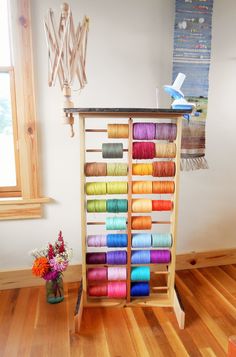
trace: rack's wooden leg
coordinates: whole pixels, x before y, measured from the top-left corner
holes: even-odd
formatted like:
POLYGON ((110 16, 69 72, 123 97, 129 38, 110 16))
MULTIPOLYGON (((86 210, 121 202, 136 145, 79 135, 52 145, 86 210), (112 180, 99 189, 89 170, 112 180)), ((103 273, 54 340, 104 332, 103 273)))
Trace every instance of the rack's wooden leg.
POLYGON ((180 329, 184 329, 185 325, 185 314, 184 309, 182 304, 176 287, 175 286, 174 293, 174 303, 173 307, 179 326, 180 329))
POLYGON ((80 329, 81 322, 82 318, 83 308, 83 288, 82 279, 81 282, 80 287, 78 293, 78 297, 76 305, 75 313, 74 317, 75 329, 75 333, 79 333, 80 329))

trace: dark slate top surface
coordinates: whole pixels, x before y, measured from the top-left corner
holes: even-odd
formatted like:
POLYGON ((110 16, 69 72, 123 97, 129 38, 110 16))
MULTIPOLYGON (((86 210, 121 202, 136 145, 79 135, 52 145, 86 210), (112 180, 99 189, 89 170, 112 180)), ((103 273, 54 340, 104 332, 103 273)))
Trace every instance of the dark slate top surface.
POLYGON ((191 110, 179 110, 168 108, 66 108, 63 110, 67 113, 73 113, 71 112, 78 113, 126 113, 130 112, 137 113, 172 113, 179 114, 190 113, 193 111, 191 110))

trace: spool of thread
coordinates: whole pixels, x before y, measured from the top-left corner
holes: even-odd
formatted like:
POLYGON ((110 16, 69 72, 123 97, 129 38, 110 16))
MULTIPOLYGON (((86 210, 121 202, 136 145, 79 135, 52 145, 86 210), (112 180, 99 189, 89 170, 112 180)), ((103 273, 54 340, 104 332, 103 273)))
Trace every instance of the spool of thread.
POLYGON ((152 210, 152 200, 150 199, 133 199, 132 202, 132 212, 139 212, 144 213, 151 212, 152 210))
POLYGON ((164 249, 162 250, 151 250, 150 253, 150 259, 152 264, 166 264, 170 263, 171 259, 171 252, 168 250, 164 250, 164 249))
POLYGON ((127 124, 108 124, 107 126, 108 138, 129 138, 129 125, 127 124))
POLYGON ((149 283, 145 282, 135 282, 131 284, 131 296, 149 296, 150 292, 149 283))
POLYGON ((108 292, 108 297, 111 298, 125 298, 127 293, 126 292, 126 282, 108 282, 108 288, 107 286, 108 292))
POLYGON ((106 264, 106 253, 102 252, 97 252, 99 253, 86 253, 86 263, 89 264, 106 264))
POLYGON ((85 174, 87 177, 92 176, 106 176, 107 174, 107 164, 105 163, 97 163, 93 162, 91 163, 86 163, 85 166, 85 174))
POLYGON ((152 246, 155 247, 171 247, 172 245, 172 238, 171 234, 167 233, 152 233, 152 246))
POLYGON ((99 247, 106 246, 107 244, 107 236, 105 235, 89 235, 87 238, 87 245, 90 247, 99 247))
POLYGON ((127 274, 126 267, 108 267, 108 280, 126 280, 127 276, 127 274))
POLYGON ((101 213, 102 212, 106 212, 106 200, 88 200, 87 203, 87 212, 97 212, 101 213))
POLYGON ((152 142, 133 142, 133 159, 153 159, 155 156, 155 144, 152 142))
POLYGON ((177 128, 176 124, 170 123, 157 123, 156 126, 156 139, 159 140, 167 140, 172 141, 176 139, 177 133, 177 128))
POLYGON ((158 194, 170 194, 174 193, 175 188, 175 184, 174 181, 153 181, 152 184, 152 192, 158 194))
POLYGON ((132 174, 134 175, 143 176, 148 175, 152 175, 153 173, 153 168, 152 164, 132 164, 132 174))
POLYGON ((150 230, 152 226, 152 220, 151 216, 135 216, 131 218, 131 225, 133 230, 150 230))
POLYGON ((106 267, 103 267, 99 268, 89 268, 87 271, 87 277, 88 281, 96 281, 107 280, 107 276, 108 276, 107 272, 107 268, 106 267))
POLYGON ((107 182, 107 194, 127 194, 128 192, 128 184, 129 183, 120 181, 121 182, 107 182))
POLYGON ((155 211, 168 211, 172 210, 173 206, 173 202, 170 200, 153 200, 152 203, 152 210, 155 211))
POLYGON ((126 230, 126 218, 124 217, 106 217, 106 230, 126 230))
POLYGON ((94 285, 88 286, 88 295, 94 297, 100 297, 107 296, 108 294, 107 284, 100 284, 98 285, 94 285))
POLYGON ((157 162, 153 162, 153 176, 156 177, 171 177, 175 176, 175 163, 171 161, 161 161, 157 162))
POLYGON ((151 247, 152 239, 152 238, 151 234, 146 234, 143 233, 139 234, 133 234, 132 237, 132 247, 139 248, 151 247))
POLYGON ((90 183, 86 183, 85 190, 87 195, 105 195, 106 193, 106 183, 104 182, 88 182, 90 183))
POLYGON ((121 143, 103 143, 102 146, 102 157, 105 158, 123 158, 123 144, 121 143))
POLYGON ((106 202, 106 206, 107 212, 114 213, 127 212, 128 210, 128 200, 126 199, 108 199, 106 202))
POLYGON ((131 272, 131 281, 149 281, 150 279, 150 267, 142 266, 140 267, 132 267, 131 272))
POLYGON ((134 264, 150 264, 151 260, 150 250, 133 250, 131 253, 131 263, 134 264))
POLYGON ((127 244, 128 238, 127 234, 108 234, 107 237, 107 246, 110 247, 127 247, 127 244))
POLYGON ((156 143, 155 146, 155 156, 158 158, 174 158, 176 155, 176 147, 175 143, 156 143))
POLYGON ((154 140, 156 135, 156 127, 154 123, 134 123, 133 126, 133 139, 140 140, 154 140))
POLYGON ((125 251, 111 251, 107 252, 107 264, 112 265, 125 265, 127 262, 127 252, 125 251))
POLYGON ((107 163, 107 176, 127 176, 128 172, 128 165, 124 163, 107 163))
POLYGON ((136 181, 132 183, 132 193, 135 194, 151 194, 152 192, 152 181, 136 181))

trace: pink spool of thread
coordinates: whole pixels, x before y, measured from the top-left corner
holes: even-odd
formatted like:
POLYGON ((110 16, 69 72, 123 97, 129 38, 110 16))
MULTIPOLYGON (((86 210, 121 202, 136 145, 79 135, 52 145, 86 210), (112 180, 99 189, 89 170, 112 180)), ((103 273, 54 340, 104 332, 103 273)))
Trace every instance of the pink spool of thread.
POLYGON ((94 281, 107 280, 107 268, 103 267, 105 268, 89 268, 87 271, 87 277, 88 281, 94 281))
POLYGON ((126 282, 109 282, 107 286, 108 297, 113 298, 125 298, 127 293, 126 292, 126 282))
POLYGON ((106 235, 89 235, 87 238, 87 245, 90 247, 102 247, 107 245, 107 239, 106 235))
POLYGON ((88 294, 89 296, 98 297, 107 296, 107 284, 103 284, 99 285, 92 285, 88 287, 88 294))
POLYGON ((125 267, 108 267, 108 273, 107 271, 108 280, 126 280, 127 275, 125 267))

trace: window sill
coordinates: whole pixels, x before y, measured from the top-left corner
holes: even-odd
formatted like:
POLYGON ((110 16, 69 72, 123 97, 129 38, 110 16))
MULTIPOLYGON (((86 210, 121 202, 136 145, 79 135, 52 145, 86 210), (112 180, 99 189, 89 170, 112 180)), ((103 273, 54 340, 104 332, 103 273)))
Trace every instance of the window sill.
POLYGON ((42 204, 52 202, 52 199, 48 197, 41 197, 43 198, 27 199, 21 199, 23 198, 18 199, 12 198, 14 199, 6 199, 0 200, 0 220, 21 219, 26 219, 41 218, 42 216, 42 204))

